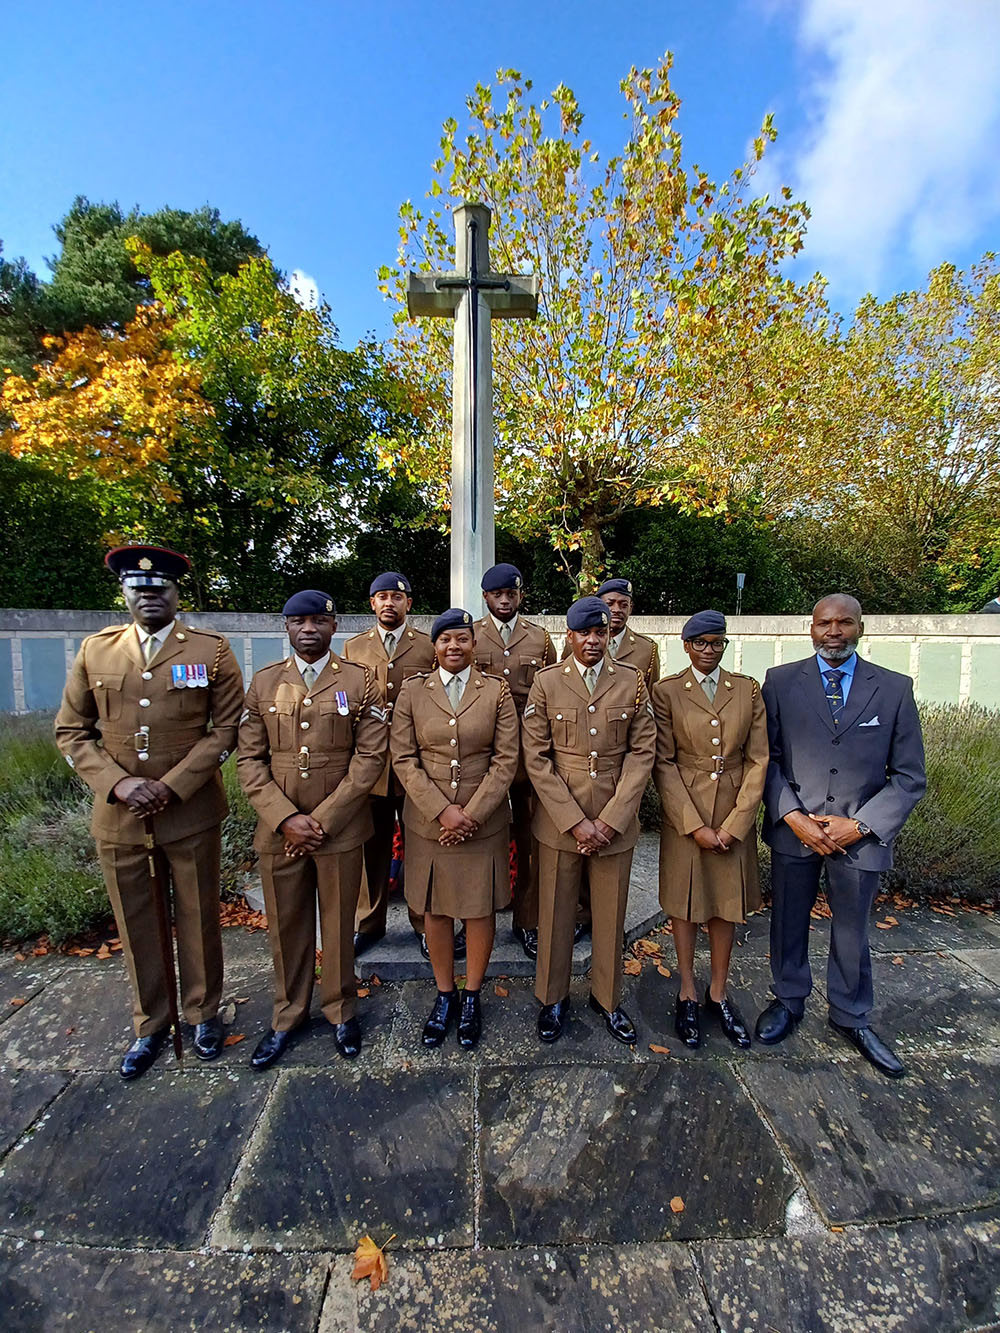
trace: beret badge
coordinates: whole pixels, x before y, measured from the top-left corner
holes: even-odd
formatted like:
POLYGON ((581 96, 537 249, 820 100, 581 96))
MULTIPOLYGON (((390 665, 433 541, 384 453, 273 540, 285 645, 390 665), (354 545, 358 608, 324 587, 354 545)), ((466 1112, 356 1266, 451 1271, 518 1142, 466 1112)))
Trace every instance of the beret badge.
POLYGON ((139 568, 144 571, 150 571, 153 567, 153 562, 149 557, 143 556, 138 562, 139 568))

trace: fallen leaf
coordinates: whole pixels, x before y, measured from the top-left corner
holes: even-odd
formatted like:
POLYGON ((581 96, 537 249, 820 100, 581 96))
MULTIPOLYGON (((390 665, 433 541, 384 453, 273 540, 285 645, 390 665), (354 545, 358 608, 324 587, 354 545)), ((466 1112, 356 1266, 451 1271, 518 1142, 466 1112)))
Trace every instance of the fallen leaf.
POLYGON ((830 1228, 831 1232, 838 1233, 843 1233, 845 1229, 841 1226, 831 1226, 830 1228))
POLYGON ((899 924, 898 920, 895 916, 891 915, 886 915, 885 919, 888 924, 892 926, 896 926, 899 924))
POLYGON ((389 1237, 382 1247, 378 1246, 367 1233, 359 1242, 355 1254, 355 1263, 351 1279, 358 1280, 368 1276, 370 1281, 370 1289, 373 1293, 388 1277, 388 1263, 383 1249, 395 1238, 395 1235, 389 1237))
POLYGON ((359 987, 356 992, 357 998, 367 998, 370 994, 370 988, 366 987, 359 987))
POLYGON ((370 984, 374 986, 381 986, 382 984, 381 980, 377 975, 373 974, 369 979, 370 984))
POLYGON ((93 955, 95 951, 93 948, 80 948, 77 952, 79 956, 84 957, 93 955))
POLYGON ((71 1026, 65 1029, 64 1034, 66 1036, 71 1036, 75 1031, 75 1027, 71 1026))
POLYGON ((241 1033, 231 1033, 225 1037, 223 1045, 227 1047, 237 1044, 245 1040, 245 1034, 241 1033))
POLYGON ((494 990, 495 995, 501 998, 507 998, 509 995, 509 990, 498 983, 495 983, 494 990))
POLYGON ((22 1006, 28 1001, 23 997, 14 997, 9 1002, 11 1006, 16 1007, 22 1006))
POLYGON ((49 950, 47 946, 39 946, 32 949, 33 956, 44 956, 48 954, 49 950))
POLYGON ((672 974, 670 969, 661 964, 656 966, 659 974, 667 978, 671 977, 672 974))
POLYGON ((892 928, 891 924, 887 922, 880 922, 876 922, 876 928, 883 930, 888 930, 892 928))
POLYGON ((97 951, 96 957, 99 959, 107 959, 111 957, 111 951, 107 944, 102 944, 97 951))
POLYGON ((896 956, 891 960, 894 965, 902 966, 904 961, 902 956, 896 956))
POLYGON ((233 997, 233 1003, 237 1005, 245 1004, 249 1002, 249 997, 233 997))
POLYGON ((650 1044, 649 1047, 650 1051, 659 1054, 668 1056, 671 1055, 670 1049, 664 1046, 656 1044, 650 1044))
POLYGON ((635 958, 628 958, 624 964, 624 971, 626 975, 636 976, 640 975, 642 971, 642 965, 640 960, 635 958))
POLYGON ((123 947, 120 941, 114 941, 110 943, 110 948, 112 953, 122 951, 123 947))
POLYGON ((15 960, 21 962, 26 961, 26 955, 19 952, 14 955, 15 960))
POLYGON ((236 1003, 231 1001, 223 1006, 219 1013, 219 1017, 224 1026, 228 1027, 234 1023, 236 1015, 236 1003))
POLYGON ((684 1212, 685 1206, 682 1196, 674 1196, 670 1201, 670 1207, 672 1212, 677 1213, 684 1212))
POLYGON ((655 957, 661 956, 661 945, 653 941, 646 939, 639 939, 634 946, 637 952, 655 957))

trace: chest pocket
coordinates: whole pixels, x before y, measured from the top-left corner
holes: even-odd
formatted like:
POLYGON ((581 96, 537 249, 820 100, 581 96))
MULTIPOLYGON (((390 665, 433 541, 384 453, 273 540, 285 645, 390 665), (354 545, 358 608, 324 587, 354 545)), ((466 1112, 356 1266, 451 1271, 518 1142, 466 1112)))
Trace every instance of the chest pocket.
POLYGON ((547 712, 553 741, 557 748, 570 749, 577 744, 577 728, 578 708, 570 706, 557 708, 550 707, 547 712))
POLYGON ((272 751, 291 748, 295 742, 295 729, 294 704, 289 701, 273 700, 261 700, 260 709, 267 731, 269 745, 272 751))
POLYGON ((542 664, 542 658, 537 655, 521 654, 517 661, 517 684, 525 689, 530 688, 538 669, 542 664))
POLYGON ((122 699, 123 673, 103 673, 93 675, 89 681, 97 704, 99 719, 116 720, 121 717, 123 703, 122 699))
POLYGON ((332 749, 353 749, 353 709, 344 715, 339 712, 337 703, 333 700, 319 700, 317 704, 318 712, 311 710, 320 724, 318 737, 314 732, 311 743, 308 734, 304 733, 302 743, 328 747, 332 749))
POLYGON ((629 727, 635 710, 633 705, 620 708, 607 708, 606 713, 606 720, 608 739, 613 745, 623 745, 627 743, 629 727))
POLYGON ((207 702, 210 692, 210 688, 192 687, 170 688, 168 692, 172 716, 187 720, 204 720, 207 716, 207 702))

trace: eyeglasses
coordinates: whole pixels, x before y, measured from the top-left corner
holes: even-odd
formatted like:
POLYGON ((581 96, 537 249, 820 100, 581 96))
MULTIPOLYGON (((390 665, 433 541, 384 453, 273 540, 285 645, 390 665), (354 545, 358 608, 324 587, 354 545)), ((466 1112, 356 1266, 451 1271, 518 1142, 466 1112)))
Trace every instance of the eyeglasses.
POLYGON ((707 640, 703 638, 697 638, 686 641, 697 651, 716 650, 723 653, 731 641, 727 638, 711 640, 707 640))

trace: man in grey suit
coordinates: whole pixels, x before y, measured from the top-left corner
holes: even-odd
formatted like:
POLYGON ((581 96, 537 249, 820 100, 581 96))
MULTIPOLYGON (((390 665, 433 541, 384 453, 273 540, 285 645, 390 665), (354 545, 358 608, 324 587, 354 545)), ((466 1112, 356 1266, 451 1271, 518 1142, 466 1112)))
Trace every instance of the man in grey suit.
POLYGON ((902 1077, 906 1068, 868 1024, 873 997, 867 923, 882 871, 892 866, 892 842, 926 789, 922 736, 910 678, 860 659, 855 651, 863 629, 860 604, 852 597, 835 593, 816 604, 810 629, 816 656, 768 670, 762 692, 768 719, 770 761, 764 794, 765 816, 762 836, 772 852, 771 964, 775 999, 756 1021, 757 1038, 766 1045, 782 1041, 801 1019, 812 984, 808 958, 809 919, 824 865, 832 920, 827 987, 830 1023, 887 1077, 902 1077))

